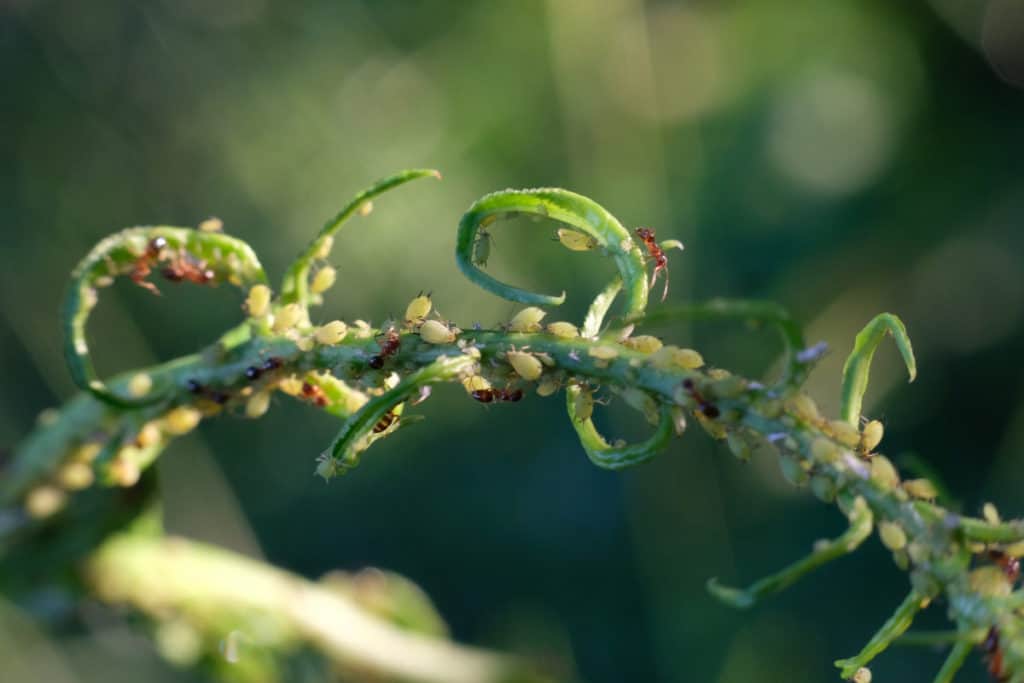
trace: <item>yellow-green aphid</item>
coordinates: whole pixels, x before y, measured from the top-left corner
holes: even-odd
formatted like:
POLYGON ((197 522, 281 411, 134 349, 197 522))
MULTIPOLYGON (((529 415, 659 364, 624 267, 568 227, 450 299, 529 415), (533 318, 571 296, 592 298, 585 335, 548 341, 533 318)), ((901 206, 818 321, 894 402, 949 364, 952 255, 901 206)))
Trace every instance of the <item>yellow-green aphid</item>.
POLYGON ((341 342, 345 337, 347 333, 347 326, 343 321, 335 320, 325 324, 317 329, 314 336, 317 343, 324 345, 335 345, 341 342))
POLYGON ((507 351, 506 356, 507 360, 519 376, 528 381, 532 381, 537 379, 541 376, 543 368, 542 363, 534 356, 528 353, 519 351, 507 351))
POLYGON ((900 481, 898 473, 896 469, 891 462, 884 455, 876 455, 871 459, 870 476, 872 481, 886 490, 893 490, 899 485, 900 481))
POLYGON ((88 465, 82 462, 71 462, 65 463, 57 473, 57 480, 62 487, 71 491, 81 490, 90 486, 94 480, 94 474, 92 468, 88 465))
POLYGON ((879 536, 883 544, 889 549, 893 551, 898 551, 903 549, 907 543, 906 533, 900 525, 896 523, 887 521, 879 521, 878 526, 879 536))
POLYGON ((804 393, 798 393, 787 401, 787 408, 798 417, 808 422, 818 422, 821 418, 820 413, 814 400, 808 395, 804 393))
POLYGON ((921 478, 904 481, 902 485, 903 487, 911 497, 924 500, 933 500, 938 496, 938 492, 934 484, 927 479, 921 478))
POLYGON ((982 512, 984 519, 991 524, 998 524, 1002 521, 1000 515, 995 505, 991 502, 987 502, 983 505, 982 512))
POLYGON ((1012 592, 1012 585, 1002 568, 992 565, 979 567, 970 572, 969 577, 970 589, 984 597, 993 598, 1004 598, 1012 592))
POLYGON ((860 446, 862 451, 868 453, 874 450, 879 444, 883 438, 884 430, 882 423, 876 420, 872 420, 865 425, 861 435, 860 446))
POLYGON ((560 384, 554 377, 548 376, 541 380, 537 387, 537 394, 542 397, 546 397, 552 395, 558 391, 560 384))
POLYGON ((407 326, 414 327, 420 325, 425 321, 432 308, 432 301, 429 294, 425 295, 421 294, 411 300, 407 306, 405 314, 405 322, 407 326))
POLYGON ((461 382, 468 394, 476 391, 485 391, 491 389, 492 387, 491 383, 484 377, 479 375, 473 375, 466 378, 461 382))
POLYGON ((830 503, 834 501, 837 489, 835 483, 829 478, 823 475, 813 475, 810 480, 810 484, 809 488, 816 497, 823 502, 830 503))
POLYGON ((111 462, 108 470, 113 483, 123 487, 130 487, 137 483, 141 475, 141 470, 139 466, 140 450, 132 446, 123 446, 117 453, 111 462))
POLYGON ((294 375, 290 375, 290 376, 283 378, 277 383, 277 388, 288 396, 298 396, 302 391, 303 382, 294 375))
POLYGON ((872 673, 870 669, 866 667, 860 667, 854 674, 851 680, 854 683, 871 683, 872 679, 872 673))
POLYGON ((269 391, 259 391, 251 396, 246 403, 245 412, 247 417, 254 419, 261 417, 267 412, 269 408, 271 395, 269 391))
POLYGON ((662 369, 669 369, 676 367, 691 370, 697 369, 704 366, 704 360, 701 354, 695 350, 680 348, 672 345, 668 345, 660 348, 649 356, 650 365, 662 369))
POLYGON ((336 269, 330 266, 325 266, 319 270, 313 278, 310 284, 310 291, 314 294, 320 294, 331 288, 336 283, 336 269))
POLYGON ((65 492, 53 486, 47 485, 41 485, 30 491, 25 500, 25 510, 29 516, 35 519, 44 519, 54 514, 64 507, 67 500, 65 492))
POLYGON ((202 232, 215 233, 223 232, 223 222, 220 218, 214 217, 209 217, 199 223, 198 230, 202 232))
POLYGON ((801 487, 807 484, 810 478, 808 473, 800 461, 793 457, 787 455, 783 455, 779 457, 780 468, 785 479, 794 486, 801 487))
POLYGON ((140 448, 149 448, 158 444, 163 436, 159 424, 155 421, 149 421, 141 427, 135 437, 135 443, 140 448))
POLYGON ((300 322, 302 315, 302 309, 297 303, 292 303, 283 307, 276 313, 272 328, 274 332, 280 334, 288 331, 294 328, 300 322))
POLYGON ((482 267, 486 267, 489 258, 491 247, 491 234, 485 230, 481 229, 476 236, 473 249, 473 262, 482 267))
POLYGON ((579 330, 574 324, 562 321, 550 323, 546 326, 546 330, 553 335, 562 338, 574 338, 579 336, 579 330))
POLYGON ((752 456, 752 451, 747 440, 735 432, 729 432, 727 436, 727 444, 731 452, 742 462, 748 462, 752 456))
POLYGON ((370 200, 365 200, 359 207, 358 211, 360 216, 364 217, 369 215, 374 210, 374 203, 370 200))
POLYGON ((137 398, 142 397, 148 394, 152 388, 153 384, 151 376, 146 373, 137 373, 129 379, 128 390, 130 395, 137 398))
POLYGON ((598 246, 598 241, 589 235, 567 228, 559 228, 557 231, 557 237, 561 244, 572 251, 590 251, 598 246))
POLYGON ((302 337, 295 340, 295 345, 300 351, 307 352, 312 350, 314 346, 314 339, 311 337, 302 337))
POLYGON ((656 337, 649 335, 638 335, 638 336, 627 338, 622 343, 629 348, 644 353, 652 353, 657 351, 663 347, 662 341, 656 337))
POLYGON ((587 388, 581 386, 573 399, 573 404, 576 420, 582 422, 590 418, 593 413, 594 401, 593 392, 587 388))
POLYGON ((430 344, 447 344, 453 342, 456 337, 455 332, 442 322, 435 320, 427 320, 420 326, 419 333, 422 340, 430 344))
POLYGON ((811 445, 812 454, 815 460, 825 463, 832 463, 839 459, 840 455, 840 448, 830 439, 823 437, 817 437, 811 445))
POLYGON ((542 328, 540 323, 547 313, 544 310, 537 307, 527 307, 517 313, 510 321, 508 326, 510 331, 522 333, 539 331, 542 328))
POLYGON ((861 435, 857 428, 842 420, 832 420, 829 424, 834 437, 842 444, 850 448, 857 447, 861 441, 861 435))
POLYGON ((171 410, 163 417, 162 424, 163 431, 168 434, 176 436, 183 435, 193 430, 199 423, 201 419, 201 413, 193 407, 181 406, 171 410))
POLYGON ((258 318, 264 316, 268 311, 271 298, 271 291, 266 285, 258 284, 250 288, 245 304, 245 309, 251 317, 258 318))
POLYGON ((609 360, 613 359, 619 355, 619 351, 614 347, 606 345, 601 345, 588 348, 588 355, 599 360, 609 360))
POLYGON ((324 237, 315 255, 315 258, 320 259, 327 259, 333 247, 334 240, 332 236, 329 235, 324 237))

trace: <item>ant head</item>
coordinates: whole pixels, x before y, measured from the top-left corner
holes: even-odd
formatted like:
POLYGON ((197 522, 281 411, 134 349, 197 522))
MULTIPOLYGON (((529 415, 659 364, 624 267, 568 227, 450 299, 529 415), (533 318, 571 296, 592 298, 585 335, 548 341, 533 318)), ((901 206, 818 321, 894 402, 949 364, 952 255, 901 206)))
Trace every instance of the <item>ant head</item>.
POLYGON ((638 227, 635 231, 640 238, 645 241, 652 240, 655 234, 654 230, 650 228, 638 227))

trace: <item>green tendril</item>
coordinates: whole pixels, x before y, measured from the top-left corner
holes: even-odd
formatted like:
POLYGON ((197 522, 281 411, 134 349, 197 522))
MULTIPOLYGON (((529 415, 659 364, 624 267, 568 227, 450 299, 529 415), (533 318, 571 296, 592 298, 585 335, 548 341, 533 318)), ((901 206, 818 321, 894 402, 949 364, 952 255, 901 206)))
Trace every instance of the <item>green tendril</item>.
POLYGON ((396 386, 369 401, 359 410, 346 420, 333 443, 321 456, 317 472, 326 479, 351 469, 357 465, 361 453, 389 431, 374 432, 374 427, 397 406, 415 395, 420 388, 435 383, 449 381, 469 371, 477 363, 472 357, 466 356, 442 357, 403 378, 396 386))
POLYGON ((99 242, 75 268, 65 299, 62 317, 65 335, 64 350, 70 373, 75 384, 105 403, 121 408, 137 408, 161 402, 167 398, 167 388, 154 386, 146 395, 134 397, 114 393, 97 375, 90 354, 86 337, 86 326, 92 310, 98 302, 98 288, 108 285, 118 276, 127 276, 155 293, 159 293, 155 285, 147 281, 150 274, 164 266, 193 271, 199 279, 211 275, 208 284, 227 282, 241 287, 266 281, 266 276, 254 252, 245 242, 223 234, 173 227, 140 227, 123 230, 99 242))
POLYGON ((961 640, 955 643, 937 675, 934 679, 933 683, 952 683, 955 676, 963 666, 974 645, 970 642, 961 640))
POLYGON ((673 434, 673 420, 669 406, 661 406, 659 413, 659 422, 652 436, 641 442, 618 445, 610 445, 597 430, 591 419, 578 420, 575 407, 576 398, 582 389, 572 386, 567 389, 567 411, 583 448, 591 462, 601 468, 615 470, 627 468, 644 462, 654 457, 667 446, 673 434))
POLYGON ((307 309, 311 301, 309 289, 309 272, 314 262, 319 258, 325 258, 330 250, 330 241, 348 219, 365 206, 375 197, 404 184, 420 178, 432 177, 438 179, 442 178, 440 172, 434 169, 413 169, 402 171, 391 176, 381 179, 355 196, 344 208, 323 226, 318 234, 288 268, 282 281, 281 304, 297 303, 307 309))
POLYGON ((850 679, 862 667, 867 665, 876 656, 882 652, 909 628, 915 615, 930 601, 931 595, 921 592, 915 588, 911 591, 889 619, 882 626, 856 656, 850 658, 837 660, 834 665, 841 669, 841 678, 850 679))
POLYGON ((857 426, 861 415, 862 401, 868 385, 870 366, 874 353, 887 334, 891 334, 903 359, 909 374, 909 381, 913 382, 916 377, 916 363, 909 337, 901 320, 893 314, 882 313, 870 321, 856 337, 854 347, 844 365, 843 372, 841 403, 841 418, 853 426, 857 426))
POLYGON ((829 562, 851 553, 858 548, 865 539, 870 536, 873 526, 873 515, 861 498, 854 506, 849 519, 850 525, 847 531, 835 539, 818 543, 810 554, 772 575, 758 581, 743 590, 720 584, 715 577, 708 580, 707 587, 708 591, 722 602, 735 608, 743 609, 751 607, 763 598, 780 592, 794 583, 808 573, 829 562))
POLYGON ((507 190, 489 194, 476 201, 463 216, 459 224, 456 248, 456 261, 463 274, 474 283, 502 298, 530 305, 559 305, 565 301, 565 293, 555 296, 536 293, 508 285, 483 272, 474 257, 481 230, 501 214, 517 213, 542 216, 568 225, 594 239, 599 247, 614 260, 627 291, 627 311, 640 312, 646 308, 648 292, 644 257, 631 235, 612 214, 590 199, 566 190, 551 188, 507 190))

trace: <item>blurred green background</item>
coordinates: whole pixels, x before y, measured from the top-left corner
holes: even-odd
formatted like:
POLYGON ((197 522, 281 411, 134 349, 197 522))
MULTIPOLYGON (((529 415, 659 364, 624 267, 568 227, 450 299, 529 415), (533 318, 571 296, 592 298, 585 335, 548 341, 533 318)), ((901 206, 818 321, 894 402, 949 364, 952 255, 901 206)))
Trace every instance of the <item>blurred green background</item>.
MULTIPOLYGON (((719 296, 772 298, 784 304, 832 349, 809 384, 823 409, 836 414, 840 366, 858 329, 877 311, 902 315, 919 355, 920 379, 908 386, 893 349, 880 351, 865 412, 887 422, 886 452, 898 459, 917 453, 948 482, 966 511, 995 499, 1006 516, 1024 514, 1024 368, 1024 6, 1017 0, 835 3, 789 0, 678 3, 635 0, 443 2, 4 0, 0 4, 0 51, 5 79, 0 117, 0 444, 17 442, 40 411, 74 393, 60 354, 57 309, 68 272, 95 241, 118 228, 139 223, 194 224, 212 214, 253 245, 275 277, 327 217, 374 179, 403 167, 437 166, 446 179, 402 188, 341 234, 333 261, 342 275, 321 316, 383 320, 421 290, 432 290, 439 311, 462 324, 500 322, 516 309, 458 278, 452 256, 457 218, 475 197, 503 187, 555 185, 590 194, 630 226, 648 225, 688 246, 671 254, 672 302, 719 296)), ((173 447, 159 463, 170 530, 235 548, 308 576, 372 565, 403 572, 433 596, 459 640, 547 656, 589 682, 834 680, 832 660, 856 652, 902 596, 907 582, 876 541, 749 613, 729 611, 704 593, 708 576, 744 583, 778 567, 843 526, 837 512, 786 486, 770 461, 742 465, 696 430, 651 464, 620 474, 589 465, 556 398, 485 409, 456 389, 439 390, 424 408, 430 419, 377 445, 353 474, 326 485, 312 475, 314 459, 338 426, 327 416, 283 400, 258 424, 220 418, 173 447)), ((171 288, 160 301, 138 288, 118 285, 104 300, 90 328, 101 371, 107 374, 195 350, 241 316, 237 292, 171 288)), ((11 614, 2 626, 29 645, 3 648, 0 680, 66 682, 195 680, 165 665, 125 622, 97 617, 89 633, 48 639, 11 614)), ((566 252, 550 241, 551 225, 524 223, 496 228, 491 273, 545 291, 570 290, 563 317, 575 318, 610 271, 607 262, 566 252)), ((712 364, 756 375, 771 366, 774 338, 726 325, 662 330, 667 338, 699 348, 712 364)), ((928 681, 942 659, 933 652, 894 649, 873 664, 876 681, 928 681)), ((638 422, 613 403, 599 417, 608 433, 638 434, 638 422)), ((976 657, 962 680, 987 680, 976 657)), ((941 604, 921 623, 941 625, 941 604)))

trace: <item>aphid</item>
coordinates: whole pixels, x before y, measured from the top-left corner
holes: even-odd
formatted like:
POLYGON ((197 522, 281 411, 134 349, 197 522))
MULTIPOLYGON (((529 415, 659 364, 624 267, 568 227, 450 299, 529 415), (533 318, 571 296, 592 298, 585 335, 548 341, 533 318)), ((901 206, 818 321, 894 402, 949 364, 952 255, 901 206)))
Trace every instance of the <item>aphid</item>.
POLYGON ((335 345, 341 342, 347 334, 347 327, 345 323, 338 320, 334 320, 318 328, 314 335, 316 342, 322 345, 335 345))
POLYGON ((288 331, 295 327, 299 322, 302 316, 302 308, 297 304, 293 303, 285 306, 278 311, 275 317, 272 327, 274 332, 280 334, 288 331))
POLYGON ((254 419, 261 417, 268 411, 270 403, 270 392, 266 391, 261 391, 254 394, 248 400, 246 404, 245 411, 247 417, 254 419))
POLYGON ((59 482, 65 489, 75 491, 87 488, 94 482, 94 474, 91 466, 82 462, 69 462, 60 469, 57 476, 59 482))
POLYGON ((177 436, 183 435, 191 431, 198 425, 201 419, 201 415, 199 411, 193 408, 185 406, 180 406, 169 411, 164 417, 162 423, 162 428, 165 433, 177 436))
POLYGON ((593 413, 594 401, 593 392, 588 388, 584 386, 580 386, 573 399, 573 405, 576 421, 583 422, 589 419, 593 413))
POLYGON ((598 246, 597 240, 591 236, 572 229, 564 228, 559 228, 556 233, 558 241, 564 246, 573 251, 587 251, 592 250, 598 246))
POLYGON ((599 360, 611 360, 619 355, 619 351, 612 346, 604 345, 591 347, 588 350, 588 355, 599 360))
POLYGON ((453 342, 456 338, 456 334, 450 327, 439 321, 435 320, 427 320, 421 326, 419 332, 422 340, 431 344, 445 344, 453 342))
POLYGON ((655 232, 653 228, 636 228, 636 233, 646 246, 650 257, 654 260, 655 266, 650 280, 649 287, 653 288, 659 273, 664 271, 665 279, 662 301, 666 300, 669 284, 669 279, 667 267, 668 263, 667 258, 662 249, 655 240, 655 232))
POLYGON ((850 448, 855 448, 861 441, 861 435, 857 428, 842 420, 832 420, 829 424, 834 437, 841 443, 850 448))
POLYGON ((545 317, 546 313, 544 310, 537 307, 527 307, 520 311, 509 321, 508 329, 512 332, 522 333, 529 332, 538 332, 541 328, 540 321, 545 317))
POLYGON ((135 445, 142 449, 149 448, 156 445, 160 441, 162 436, 159 427, 156 423, 151 421, 142 426, 135 437, 135 445))
POLYGON ((163 237, 158 236, 151 239, 142 255, 136 259, 129 274, 130 279, 136 284, 147 289, 157 296, 161 293, 154 283, 145 280, 152 271, 152 267, 159 261, 163 249, 167 247, 167 240, 163 237))
POLYGON ((537 379, 541 376, 543 369, 542 363, 534 356, 528 353, 519 351, 507 351, 506 356, 507 360, 519 376, 528 381, 532 381, 537 379))
MULTIPOLYGON (((663 347, 663 343, 659 338, 649 335, 640 335, 625 339, 622 343, 627 347, 633 350, 643 353, 652 353, 657 351, 663 347)), ((682 348, 680 351, 684 351, 682 348)))
POLYGON ((256 318, 264 316, 268 311, 271 298, 271 291, 266 285, 258 284, 250 288, 245 304, 245 308, 250 316, 256 318))
POLYGON ((906 533, 900 525, 893 522, 882 521, 878 523, 878 530, 881 541, 887 548, 893 551, 898 551, 903 549, 907 543, 906 533))
POLYGON ((202 232, 215 233, 223 232, 223 221, 216 217, 209 217, 199 223, 198 230, 202 232))
POLYGON ((35 519, 43 519, 56 513, 64 506, 67 500, 66 494, 58 488, 48 485, 42 485, 33 489, 25 499, 25 509, 29 516, 35 519))
POLYGON ((871 420, 864 427, 861 435, 860 444, 862 450, 867 453, 871 452, 876 448, 883 438, 884 430, 882 423, 876 420, 871 420))
POLYGON ((429 314, 432 307, 431 293, 424 295, 422 292, 408 303, 405 313, 405 322, 407 326, 414 327, 421 325, 429 314))
POLYGON ((291 396, 298 396, 303 390, 303 382, 293 375, 291 375, 280 380, 277 386, 284 393, 291 396))
POLYGON ((129 394, 134 397, 142 397, 149 393, 153 386, 153 382, 151 376, 145 373, 137 373, 129 379, 128 390, 129 394))
POLYGON ((398 414, 392 409, 385 413, 374 426, 372 432, 378 434, 385 431, 399 420, 398 414))
POLYGON ((720 411, 717 406, 707 401, 697 389, 692 379, 687 378, 681 383, 684 389, 697 403, 702 414, 706 417, 714 419, 720 416, 720 411))
POLYGON ((314 294, 320 294, 328 290, 335 284, 336 278, 336 270, 330 266, 325 266, 319 270, 313 278, 310 284, 310 291, 314 294))
POLYGON ((473 255, 472 259, 474 263, 482 267, 486 267, 490 254, 492 237, 486 230, 480 229, 477 233, 473 247, 473 255))
POLYGON ((549 323, 546 327, 547 332, 559 338, 574 338, 579 336, 579 331, 576 325, 568 322, 559 321, 557 322, 549 323))
POLYGON ((552 395, 557 392, 560 387, 559 381, 553 377, 544 377, 538 385, 537 390, 537 394, 542 397, 546 397, 552 395))
POLYGON ((318 407, 323 407, 327 406, 329 402, 327 396, 320 387, 307 381, 302 383, 301 390, 303 396, 312 402, 318 407))

